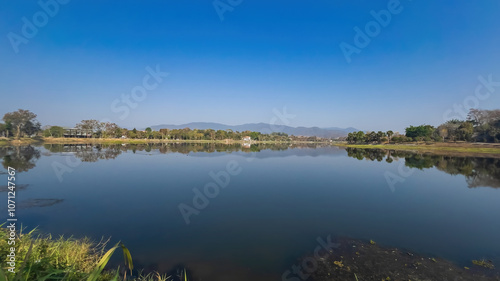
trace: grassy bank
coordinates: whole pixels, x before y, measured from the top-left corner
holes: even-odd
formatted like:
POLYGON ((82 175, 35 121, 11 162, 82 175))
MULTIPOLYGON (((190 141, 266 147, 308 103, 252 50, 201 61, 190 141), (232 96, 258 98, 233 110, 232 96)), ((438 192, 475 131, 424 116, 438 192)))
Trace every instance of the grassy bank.
POLYGON ((161 281, 172 280, 171 278, 154 273, 131 278, 127 272, 133 268, 132 259, 128 249, 117 244, 113 247, 107 247, 107 241, 94 242, 87 238, 79 239, 59 237, 55 239, 50 235, 42 235, 34 231, 25 233, 21 231, 16 234, 15 244, 8 244, 10 231, 3 225, 0 229, 0 256, 7 257, 15 255, 15 273, 10 272, 8 261, 3 259, 0 271, 0 281, 56 280, 79 281, 83 280, 92 281, 100 281, 123 280, 127 276, 126 280, 139 281, 161 281), (125 258, 127 271, 123 268, 103 270, 113 254, 118 248, 122 248, 125 258), (15 252, 10 251, 15 246, 15 252))
POLYGON ((368 149, 384 149, 391 150, 412 151, 436 153, 449 153, 472 154, 500 154, 500 144, 474 143, 422 143, 400 144, 355 144, 339 143, 335 143, 336 146, 359 148, 368 149))

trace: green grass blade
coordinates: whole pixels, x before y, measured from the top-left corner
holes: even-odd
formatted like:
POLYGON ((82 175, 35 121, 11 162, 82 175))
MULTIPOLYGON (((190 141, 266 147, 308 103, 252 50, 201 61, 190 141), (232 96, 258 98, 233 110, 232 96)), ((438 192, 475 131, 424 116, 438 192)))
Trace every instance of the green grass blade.
POLYGON ((119 246, 117 243, 116 245, 105 253, 97 265, 97 266, 90 275, 87 281, 96 281, 113 254, 118 247, 119 246))
MULTIPOLYGON (((32 241, 28 250, 24 260, 21 266, 18 271, 18 275, 17 273, 16 276, 13 280, 21 280, 23 273, 22 273, 24 269, 26 266, 27 261, 28 261, 32 251, 33 247, 33 243, 32 241)), ((26 276, 26 278, 27 280, 29 276, 26 276)))
POLYGON ((124 258, 124 262, 125 264, 131 272, 132 275, 133 266, 133 262, 130 251, 125 247, 123 243, 121 243, 121 247, 123 251, 124 258))
MULTIPOLYGON (((51 280, 56 280, 53 278, 49 279, 51 276, 62 273, 65 271, 63 270, 58 270, 38 279, 37 281, 44 281, 48 279, 51 280)), ((57 278, 60 279, 64 279, 62 278, 57 278)))
POLYGON ((7 277, 3 271, 1 267, 0 268, 0 281, 8 281, 7 277))
POLYGON ((28 231, 28 235, 32 235, 36 230, 38 227, 36 227, 29 232, 28 231))

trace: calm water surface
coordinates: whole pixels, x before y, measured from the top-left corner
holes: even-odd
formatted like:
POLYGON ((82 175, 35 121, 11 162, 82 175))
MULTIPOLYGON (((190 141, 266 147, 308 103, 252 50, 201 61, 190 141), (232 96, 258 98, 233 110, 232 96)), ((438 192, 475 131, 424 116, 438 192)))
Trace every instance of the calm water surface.
POLYGON ((360 239, 372 239, 383 245, 403 248, 426 255, 442 257, 465 266, 471 259, 486 258, 500 263, 500 187, 500 159, 421 155, 380 151, 323 147, 256 146, 251 147, 171 144, 160 146, 121 146, 109 147, 48 145, 41 147, 0 148, 3 167, 0 173, 0 194, 6 198, 7 165, 18 168, 17 182, 18 218, 28 228, 39 227, 43 232, 79 237, 88 236, 98 240, 102 237, 112 237, 112 242, 122 241, 131 250, 136 267, 166 272, 179 265, 186 266, 205 280, 281 280, 281 274, 292 266, 300 257, 313 251, 318 237, 345 236, 360 239), (212 198, 207 198, 208 205, 190 216, 188 225, 178 208, 181 203, 193 207, 194 188, 202 191, 207 184, 217 185, 211 174, 227 170, 228 163, 236 172, 229 176, 229 183, 212 198))

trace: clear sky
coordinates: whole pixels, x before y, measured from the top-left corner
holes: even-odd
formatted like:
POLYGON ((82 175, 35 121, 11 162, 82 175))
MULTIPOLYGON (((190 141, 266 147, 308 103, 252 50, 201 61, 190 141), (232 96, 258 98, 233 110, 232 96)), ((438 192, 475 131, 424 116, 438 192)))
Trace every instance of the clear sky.
POLYGON ((158 1, 98 1, 54 0, 28 1, 20 0, 0 2, 0 114, 23 108, 35 112, 42 124, 73 126, 83 119, 111 120, 126 128, 163 124, 179 124, 197 121, 226 123, 231 125, 253 122, 270 122, 275 115, 273 109, 281 111, 286 107, 288 113, 295 115, 290 121, 290 126, 351 127, 366 130, 403 130, 408 124, 441 124, 446 111, 465 102, 486 109, 500 108, 500 85, 489 86, 495 91, 474 100, 475 89, 480 85, 478 75, 500 82, 500 0, 471 1, 391 0, 362 1, 346 0, 288 1, 235 0, 199 1, 164 0, 158 1), (357 49, 347 59, 340 46, 343 42, 357 49), (161 71, 158 81, 149 78, 147 67, 161 71), (124 103, 121 98, 133 92, 137 99, 124 103), (370 34, 356 37, 356 26, 365 34, 367 26, 370 34), (380 23, 375 23, 373 12, 379 15, 380 23), (361 40, 368 35, 369 42, 361 40))

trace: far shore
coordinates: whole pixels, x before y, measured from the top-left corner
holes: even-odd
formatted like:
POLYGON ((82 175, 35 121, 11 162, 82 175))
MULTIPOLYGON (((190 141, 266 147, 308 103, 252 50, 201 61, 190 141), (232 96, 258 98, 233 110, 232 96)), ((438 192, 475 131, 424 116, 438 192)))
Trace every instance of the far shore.
POLYGON ((256 141, 246 142, 242 140, 184 140, 150 139, 127 139, 105 138, 63 138, 41 137, 35 138, 21 138, 20 140, 0 138, 0 146, 14 146, 52 144, 149 144, 172 143, 206 143, 229 144, 282 144, 286 143, 295 144, 330 144, 334 146, 367 149, 379 149, 404 151, 439 154, 469 156, 479 155, 486 156, 489 154, 496 157, 500 156, 500 143, 475 143, 459 142, 427 143, 423 142, 415 143, 405 143, 397 144, 393 143, 373 144, 350 144, 346 142, 314 141, 256 141))
POLYGON ((207 143, 230 144, 274 144, 293 143, 316 144, 322 144, 331 143, 328 141, 279 141, 256 141, 246 142, 242 140, 183 140, 161 139, 128 139, 106 138, 63 138, 41 137, 36 138, 22 138, 19 140, 3 138, 0 138, 0 146, 18 146, 35 144, 143 144, 176 143, 207 143))
POLYGON ((451 143, 447 142, 439 143, 424 143, 426 142, 416 143, 390 144, 389 143, 381 144, 349 144, 345 142, 343 143, 333 143, 333 145, 345 147, 368 149, 377 149, 392 150, 430 153, 439 154, 469 156, 489 154, 499 157, 500 152, 500 143, 477 143, 457 142, 451 143))

